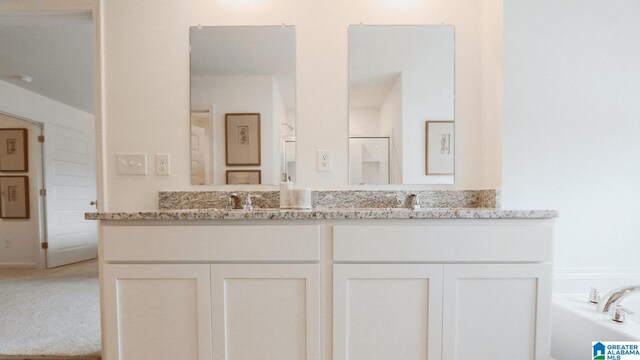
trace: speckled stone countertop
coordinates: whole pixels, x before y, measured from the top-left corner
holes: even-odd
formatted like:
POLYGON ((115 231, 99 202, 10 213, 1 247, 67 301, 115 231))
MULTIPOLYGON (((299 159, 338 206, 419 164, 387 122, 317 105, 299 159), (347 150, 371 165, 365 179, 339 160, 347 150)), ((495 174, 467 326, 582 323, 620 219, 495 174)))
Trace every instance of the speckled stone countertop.
POLYGON ((85 220, 110 220, 129 221, 156 220, 327 220, 350 219, 548 219, 558 217, 558 212, 554 210, 504 210, 493 208, 426 208, 415 210, 400 208, 329 208, 325 209, 302 210, 274 209, 257 209, 253 211, 213 209, 203 210, 180 210, 137 212, 123 212, 85 213, 85 220))

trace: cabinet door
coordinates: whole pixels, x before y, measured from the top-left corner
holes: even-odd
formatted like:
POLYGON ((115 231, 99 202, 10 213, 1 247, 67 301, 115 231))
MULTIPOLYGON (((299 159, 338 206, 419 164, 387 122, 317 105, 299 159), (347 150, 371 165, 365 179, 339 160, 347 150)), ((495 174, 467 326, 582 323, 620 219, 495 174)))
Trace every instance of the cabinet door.
POLYGON ((391 359, 414 360, 432 360, 439 359, 441 355, 442 270, 442 265, 404 264, 361 264, 353 265, 342 264, 334 266, 334 307, 333 311, 334 351, 333 360, 386 360, 391 359))
POLYGON ((163 360, 188 359, 211 360, 210 265, 104 265, 103 269, 105 322, 104 326, 106 330, 103 359, 108 360, 163 360))
POLYGON ((319 326, 319 265, 307 264, 288 264, 284 265, 266 264, 223 264, 211 266, 211 273, 213 317, 213 334, 214 360, 319 360, 320 331, 319 326))
POLYGON ((444 272, 443 350, 443 360, 487 359, 527 359, 546 360, 550 359, 550 265, 542 264, 519 264, 515 265, 445 265, 444 272))

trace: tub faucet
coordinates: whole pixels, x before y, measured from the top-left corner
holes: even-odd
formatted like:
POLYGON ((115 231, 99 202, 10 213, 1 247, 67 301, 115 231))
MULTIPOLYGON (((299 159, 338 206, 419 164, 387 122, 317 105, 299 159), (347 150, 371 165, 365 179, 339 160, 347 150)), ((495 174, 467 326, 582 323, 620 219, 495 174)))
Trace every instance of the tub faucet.
POLYGON ((610 291, 602 297, 598 305, 598 311, 604 313, 608 313, 613 310, 617 308, 622 300, 628 296, 640 292, 640 285, 636 285, 634 286, 625 286, 614 289, 610 291))

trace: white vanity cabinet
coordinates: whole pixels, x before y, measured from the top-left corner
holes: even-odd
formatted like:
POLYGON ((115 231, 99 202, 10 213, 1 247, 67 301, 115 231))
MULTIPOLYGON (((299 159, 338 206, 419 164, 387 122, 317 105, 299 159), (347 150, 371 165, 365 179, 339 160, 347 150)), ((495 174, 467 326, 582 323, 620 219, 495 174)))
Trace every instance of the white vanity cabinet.
POLYGON ((550 292, 553 219, 478 220, 474 219, 370 220, 343 220, 102 221, 101 254, 105 337, 104 360, 147 359, 251 360, 260 359, 297 360, 356 360, 515 359, 548 360, 550 349, 550 292))
POLYGON ((404 222, 400 225, 336 225, 333 230, 334 274, 333 360, 357 360, 398 358, 419 360, 514 359, 548 360, 550 356, 551 257, 552 253, 553 223, 549 221, 433 221, 429 224, 404 222))
POLYGON ((105 330, 104 359, 166 360, 185 359, 212 360, 251 359, 320 360, 320 335, 318 225, 285 226, 159 226, 103 226, 102 250, 104 262, 102 274, 105 330))

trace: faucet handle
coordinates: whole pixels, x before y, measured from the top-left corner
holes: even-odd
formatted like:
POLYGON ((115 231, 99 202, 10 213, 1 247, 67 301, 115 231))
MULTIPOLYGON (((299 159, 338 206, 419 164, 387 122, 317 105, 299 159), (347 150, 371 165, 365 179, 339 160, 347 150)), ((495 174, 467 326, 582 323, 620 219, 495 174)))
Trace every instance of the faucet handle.
POLYGON ((626 314, 634 314, 634 312, 620 305, 616 306, 616 307, 611 319, 612 321, 620 324, 624 324, 626 322, 625 320, 626 314))
POLYGON ((408 204, 408 207, 413 210, 417 210, 421 208, 420 199, 418 195, 412 193, 408 195, 407 198, 406 204, 408 204))
POLYGON ((591 287, 591 289, 589 297, 589 302, 593 304, 598 304, 600 300, 600 294, 596 288, 591 287))
POLYGON ((262 196, 258 195, 247 194, 245 198, 244 205, 244 210, 247 211, 253 211, 253 203, 252 199, 260 198, 262 196))

